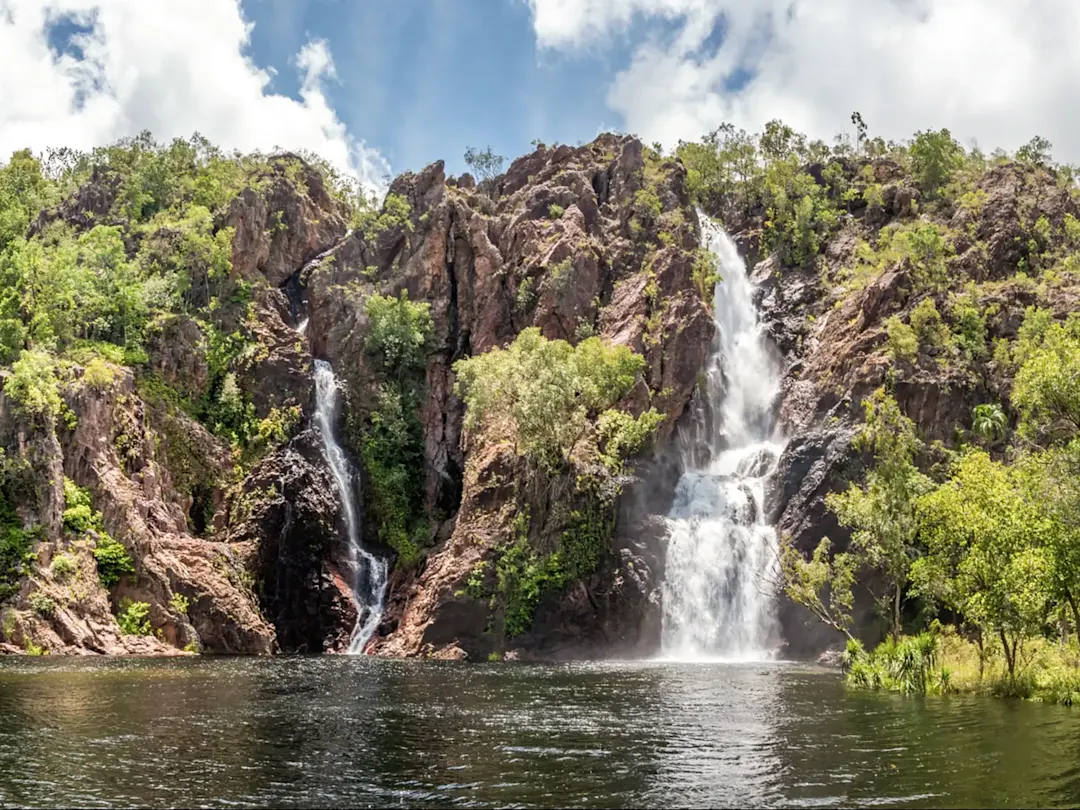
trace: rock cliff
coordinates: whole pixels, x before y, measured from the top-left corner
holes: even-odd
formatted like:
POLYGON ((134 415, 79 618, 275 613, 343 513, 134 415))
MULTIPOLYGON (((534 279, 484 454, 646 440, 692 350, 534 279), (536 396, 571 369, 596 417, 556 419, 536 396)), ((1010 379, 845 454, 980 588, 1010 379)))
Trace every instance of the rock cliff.
POLYGON ((184 304, 154 317, 144 329, 144 355, 109 361, 71 353, 54 371, 63 406, 50 418, 6 402, 0 413, 4 446, 34 483, 37 503, 19 503, 20 524, 39 534, 4 611, 4 649, 107 653, 329 651, 344 649, 357 614, 349 589, 341 505, 313 425, 313 359, 330 361, 348 396, 337 427, 358 470, 366 542, 395 563, 383 621, 370 650, 391 656, 600 655, 606 650, 641 651, 656 646, 661 552, 654 517, 665 510, 663 487, 651 487, 647 508, 627 473, 597 472, 605 493, 579 491, 573 471, 540 474, 501 444, 464 430, 464 406, 455 389, 454 362, 505 345, 531 326, 548 339, 577 343, 593 335, 643 356, 643 370, 619 406, 635 416, 652 407, 662 416, 650 456, 659 460, 677 419, 687 406, 713 335, 696 220, 681 165, 647 150, 634 138, 605 135, 585 147, 542 147, 479 186, 472 177, 446 178, 441 163, 395 179, 384 206, 356 216, 321 171, 296 155, 276 155, 248 168, 243 185, 195 229, 195 216, 162 225, 127 208, 127 177, 98 165, 70 195, 33 218, 29 238, 61 230, 76 239, 103 226, 118 229, 128 258, 156 269, 184 264, 184 304), (539 552, 555 547, 588 513, 601 529, 599 559, 565 586, 544 589, 523 627, 501 628, 496 598, 465 594, 478 563, 496 563, 515 533, 515 516, 523 507, 534 515, 527 542, 539 552), (401 301, 404 294, 430 321, 417 361, 394 367, 377 345, 370 300, 401 301), (115 540, 131 565, 108 578, 99 556, 115 540), (401 429, 390 460, 376 453, 389 419, 387 400, 401 429), (74 519, 72 493, 88 491, 90 524, 74 519), (124 611, 146 604, 141 625, 124 611))
MULTIPOLYGON (((363 201, 312 159, 290 154, 225 158, 199 142, 157 148, 141 141, 96 153, 64 180, 48 180, 25 154, 1 171, 19 172, 26 203, 2 220, 21 227, 0 233, 0 271, 17 296, 0 298, 0 650, 31 653, 342 652, 356 621, 341 500, 315 423, 315 360, 330 362, 345 394, 335 430, 359 475, 350 494, 361 506, 364 543, 392 565, 385 612, 367 650, 379 655, 451 658, 635 656, 658 650, 666 515, 680 471, 671 436, 690 404, 715 333, 710 308, 713 267, 701 248, 695 201, 725 224, 749 260, 761 315, 786 367, 777 415, 789 441, 767 494, 769 518, 803 552, 827 535, 842 548, 848 537, 825 506, 825 495, 860 479, 867 462, 855 448, 863 398, 884 384, 930 442, 922 467, 938 464, 978 403, 1009 400, 1012 370, 994 347, 1015 337, 1027 307, 1037 304, 1060 317, 1078 306, 1071 255, 1080 247, 1076 199, 1046 166, 986 160, 946 194, 914 177, 910 159, 849 154, 803 165, 762 136, 762 165, 718 175, 720 144, 686 145, 668 159, 631 137, 604 135, 586 146, 539 147, 493 178, 446 177, 442 162, 396 178, 379 208, 363 201), (561 341, 580 348, 593 338, 641 358, 631 381, 609 402, 585 412, 581 436, 557 463, 537 463, 497 421, 468 422, 458 364, 528 340, 561 341), (598 411, 608 409, 627 424, 649 425, 649 440, 624 459, 606 443, 598 411), (63 281, 49 287, 26 269, 41 266, 63 281)), ((787 603, 781 612, 790 654, 809 654, 833 642, 787 603)), ((859 598, 859 630, 876 633, 869 599, 859 598)))

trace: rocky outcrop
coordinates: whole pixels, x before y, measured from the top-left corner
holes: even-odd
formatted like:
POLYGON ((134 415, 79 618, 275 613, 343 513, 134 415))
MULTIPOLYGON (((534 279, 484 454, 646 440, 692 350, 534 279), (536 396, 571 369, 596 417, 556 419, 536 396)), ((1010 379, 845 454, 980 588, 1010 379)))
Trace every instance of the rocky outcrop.
MULTIPOLYGON (((353 403, 372 398, 375 375, 363 346, 369 325, 361 302, 374 291, 395 296, 404 289, 411 300, 429 303, 434 327, 421 406, 425 462, 425 506, 438 518, 432 525, 430 554, 419 568, 394 575, 388 612, 375 649, 385 655, 420 655, 455 648, 475 658, 492 650, 486 603, 459 593, 471 569, 506 537, 513 515, 506 482, 522 474, 504 451, 462 441, 463 407, 453 392, 453 362, 504 345, 526 327, 536 326, 546 338, 574 341, 592 334, 632 348, 647 360, 643 383, 629 395, 627 407, 638 413, 652 404, 667 416, 657 441, 662 446, 689 399, 714 332, 710 311, 694 281, 697 230, 681 164, 646 154, 637 140, 606 135, 586 147, 541 148, 516 162, 483 193, 466 182, 447 183, 441 163, 396 179, 389 192, 408 202, 410 217, 375 234, 354 233, 301 272, 312 350, 349 377, 353 403)), ((644 553, 628 539, 610 548, 597 574, 542 607, 535 633, 519 641, 528 650, 576 647, 579 653, 635 633, 615 626, 629 614, 622 609, 636 600, 643 606, 629 624, 640 625, 657 604, 656 552, 644 553)), ((560 531, 558 517, 534 529, 540 537, 560 531)))
POLYGON ((46 541, 39 545, 34 566, 15 603, 7 612, 12 631, 7 641, 40 646, 51 652, 146 653, 159 654, 187 649, 216 653, 264 653, 274 650, 274 635, 243 582, 242 548, 193 537, 188 523, 193 499, 181 493, 164 458, 172 453, 175 469, 183 469, 174 456, 190 451, 201 456, 198 463, 223 475, 230 465, 227 452, 203 429, 181 413, 168 416, 176 424, 162 433, 169 448, 162 453, 151 429, 152 409, 139 397, 131 371, 113 367, 113 380, 88 382, 79 368, 64 389, 64 401, 72 416, 56 430, 43 423, 21 421, 9 406, 0 406, 5 436, 26 437, 48 449, 40 455, 27 454, 38 488, 47 504, 31 522, 42 527, 46 541), (92 553, 95 535, 79 536, 66 531, 59 518, 64 504, 63 477, 88 488, 107 532, 127 549, 135 569, 108 590, 100 583, 92 553), (126 600, 148 603, 153 636, 122 634, 114 616, 126 600), (48 597, 56 607, 50 611, 34 610, 34 593, 48 597), (51 563, 61 553, 75 564, 73 571, 62 571, 51 563), (187 445, 181 444, 177 431, 187 436, 187 445))
MULTIPOLYGON (((917 214, 919 193, 893 161, 870 161, 876 182, 883 184, 883 204, 873 207, 853 205, 841 228, 827 241, 816 261, 803 266, 785 266, 775 256, 756 262, 751 275, 765 326, 786 360, 785 377, 778 412, 789 441, 766 497, 771 521, 805 553, 812 549, 827 535, 836 549, 844 549, 850 536, 825 506, 824 496, 862 478, 868 461, 852 444, 862 421, 862 400, 880 386, 887 385, 905 414, 914 421, 926 441, 951 445, 957 432, 968 428, 972 407, 985 401, 1008 400, 1009 374, 993 362, 946 358, 939 349, 923 346, 914 361, 898 363, 888 355, 885 322, 892 315, 907 321, 917 304, 929 294, 942 314, 950 311, 950 294, 916 288, 910 262, 900 261, 886 267, 862 288, 847 289, 839 280, 857 264, 859 242, 873 244, 884 226, 933 223, 949 234, 951 254, 947 259, 949 286, 959 287, 956 279, 999 282, 981 289, 978 303, 987 314, 987 341, 1015 337, 1026 307, 1037 303, 1062 317, 1077 305, 1074 287, 1066 283, 1036 285, 1004 280, 1019 268, 1039 263, 1039 252, 1053 248, 1037 230, 1038 220, 1045 219, 1052 233, 1061 234, 1066 214, 1077 215, 1076 201, 1048 173, 1011 163, 989 169, 976 184, 972 205, 938 205, 928 214, 917 214)), ((781 614, 790 654, 813 655, 837 641, 800 610, 785 603, 781 614)), ((755 260, 762 221, 750 219, 733 226, 743 254, 755 260)), ((856 624, 869 638, 879 633, 866 588, 857 589, 856 624)))
POLYGON ((319 433, 309 429, 260 461, 245 480, 240 495, 233 501, 228 538, 231 543, 248 543, 256 549, 253 567, 263 613, 275 627, 278 643, 283 650, 297 652, 341 651, 347 646, 357 615, 347 578, 344 522, 338 492, 325 463, 319 433))
POLYGON ((266 171, 232 201, 222 223, 223 228, 234 228, 232 262, 232 269, 235 276, 252 281, 267 281, 272 287, 281 287, 303 264, 334 245, 346 232, 345 210, 330 194, 322 174, 295 155, 283 154, 272 157, 266 171))

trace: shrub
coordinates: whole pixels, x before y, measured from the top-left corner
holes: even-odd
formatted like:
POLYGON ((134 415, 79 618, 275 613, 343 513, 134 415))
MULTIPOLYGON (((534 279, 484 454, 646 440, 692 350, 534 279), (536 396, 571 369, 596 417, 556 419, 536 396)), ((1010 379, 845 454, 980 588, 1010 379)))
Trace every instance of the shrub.
POLYGON ((976 359, 983 357, 986 352, 986 340, 987 330, 985 314, 978 304, 974 293, 966 293, 954 295, 951 300, 951 311, 953 323, 953 332, 957 345, 969 358, 976 359))
POLYGON ((566 259, 549 266, 546 285, 558 292, 564 291, 570 283, 573 277, 573 267, 571 259, 568 256, 566 259))
POLYGON ((422 507, 424 452, 422 426, 416 414, 418 404, 414 393, 387 383, 380 387, 378 405, 370 415, 369 424, 362 437, 360 450, 370 493, 370 509, 377 525, 380 540, 398 553, 398 562, 404 566, 419 560, 419 543, 426 539, 426 523, 414 519, 422 507))
POLYGON ((692 273, 694 282, 700 294, 705 302, 711 305, 716 285, 722 281, 719 269, 719 262, 716 256, 710 251, 700 247, 695 254, 692 273))
POLYGON ((64 581, 75 571, 77 567, 71 556, 63 553, 55 555, 50 565, 50 572, 54 579, 58 581, 64 581))
POLYGON ((422 368, 426 360, 427 343, 433 327, 429 304, 425 302, 410 302, 407 290, 402 290, 398 298, 376 295, 372 295, 366 300, 365 309, 370 321, 370 328, 364 345, 367 351, 380 357, 386 370, 392 373, 408 368, 422 368))
POLYGON ((43 617, 49 617, 54 614, 56 607, 55 601, 47 595, 39 591, 36 591, 29 595, 29 603, 32 611, 36 614, 43 617))
POLYGON ((918 338, 920 344, 929 347, 942 347, 948 344, 950 335, 942 321, 933 299, 924 297, 916 306, 911 313, 910 322, 918 338))
POLYGON ((536 302, 536 293, 534 287, 534 280, 530 277, 525 277, 518 285, 515 297, 515 309, 518 314, 525 315, 536 302))
POLYGON ((42 417, 51 422, 59 414, 63 404, 59 392, 54 359, 49 353, 39 350, 25 349, 12 366, 10 375, 4 383, 4 393, 12 398, 22 412, 31 417, 42 417))
POLYGON ((104 390, 111 386, 116 378, 118 370, 100 357, 95 357, 86 365, 82 381, 86 385, 97 390, 104 390))
POLYGON ((936 131, 917 132, 909 151, 913 168, 920 187, 928 197, 936 196, 939 189, 949 181, 953 174, 963 164, 964 150, 952 137, 948 129, 936 131))
POLYGON ((100 513, 93 510, 89 490, 85 488, 80 488, 70 479, 65 477, 64 483, 65 508, 62 514, 62 520, 65 529, 80 534, 93 530, 97 531, 102 529, 100 513))
POLYGON ((35 657, 39 657, 48 654, 47 648, 36 644, 30 639, 26 638, 24 641, 24 648, 28 656, 35 657))
POLYGON ((174 593, 170 599, 170 607, 177 612, 186 616, 190 605, 188 598, 184 595, 179 593, 174 593))
POLYGON ((549 206, 548 211, 549 217, 552 219, 559 219, 565 214, 565 210, 562 206, 553 203, 549 206))
POLYGON ((593 415, 605 412, 630 390, 644 366, 644 359, 624 346, 610 346, 595 336, 573 346, 562 340, 549 341, 534 327, 522 331, 507 349, 495 348, 484 354, 458 361, 453 368, 458 377, 456 389, 467 405, 465 424, 469 430, 484 429, 489 440, 512 440, 519 452, 546 466, 556 466, 569 460, 591 426, 593 415))
POLYGON ((34 559, 33 544, 37 535, 35 531, 24 530, 10 502, 0 493, 0 603, 18 593, 18 582, 34 559))
POLYGON ((371 522, 377 526, 380 540, 397 552, 399 565, 410 565, 419 559, 421 545, 427 542, 427 521, 423 519, 423 493, 424 461, 423 430, 418 414, 432 324, 428 303, 410 302, 404 289, 398 298, 373 295, 365 302, 370 324, 365 350, 377 358, 382 378, 374 407, 362 419, 358 410, 349 414, 352 442, 362 458, 366 479, 365 496, 371 522))
POLYGON ((150 604, 146 602, 137 602, 126 598, 121 601, 120 612, 116 617, 122 633, 129 635, 149 636, 153 632, 149 619, 150 604))
POLYGON ((887 336, 887 346, 890 356, 896 361, 911 361, 917 356, 919 345, 918 338, 914 329, 902 321, 899 316, 893 315, 884 322, 887 336))
POLYGON ((642 188, 635 193, 632 209, 635 224, 639 226, 634 230, 639 231, 643 227, 650 226, 658 222, 663 210, 661 201, 655 191, 650 188, 642 188))
POLYGON ((126 548, 120 543, 104 532, 98 534, 93 554, 97 565, 100 582, 108 589, 117 584, 122 576, 126 574, 133 574, 135 571, 132 559, 126 548))

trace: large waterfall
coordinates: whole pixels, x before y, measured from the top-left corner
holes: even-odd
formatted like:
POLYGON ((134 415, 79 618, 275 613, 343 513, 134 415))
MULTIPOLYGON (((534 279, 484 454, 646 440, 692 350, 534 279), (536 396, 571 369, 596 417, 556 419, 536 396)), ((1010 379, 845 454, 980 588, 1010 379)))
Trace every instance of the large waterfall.
POLYGON ((678 483, 675 500, 668 517, 670 529, 665 569, 662 651, 666 658, 756 660, 771 658, 779 642, 774 600, 767 584, 771 566, 776 564, 777 541, 774 529, 766 523, 763 508, 764 480, 773 470, 784 446, 774 424, 773 403, 779 390, 780 372, 776 358, 770 351, 756 313, 746 266, 729 236, 718 226, 701 214, 703 239, 718 260, 723 281, 716 286, 713 306, 718 335, 706 371, 705 389, 694 403, 691 424, 679 434, 684 473, 678 483))
POLYGON ((351 582, 358 618, 350 639, 348 653, 362 653, 377 626, 383 611, 388 569, 387 563, 371 554, 362 545, 358 502, 352 467, 343 449, 336 438, 334 428, 338 413, 339 386, 329 363, 322 360, 315 360, 316 405, 315 421, 322 438, 325 457, 341 497, 348 536, 348 562, 351 582))

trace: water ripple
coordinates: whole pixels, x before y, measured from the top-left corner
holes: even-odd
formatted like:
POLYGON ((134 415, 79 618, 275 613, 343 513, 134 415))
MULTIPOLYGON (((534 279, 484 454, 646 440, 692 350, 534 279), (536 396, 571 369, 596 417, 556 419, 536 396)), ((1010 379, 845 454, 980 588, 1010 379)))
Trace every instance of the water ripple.
POLYGON ((792 665, 688 665, 655 662, 576 665, 461 665, 329 657, 325 658, 48 661, 0 660, 0 806, 176 806, 225 807, 450 806, 479 807, 628 806, 707 807, 721 806, 826 807, 858 805, 931 806, 1077 806, 1080 796, 1080 714, 1065 708, 960 697, 921 700, 846 692, 836 675, 792 665))

